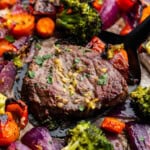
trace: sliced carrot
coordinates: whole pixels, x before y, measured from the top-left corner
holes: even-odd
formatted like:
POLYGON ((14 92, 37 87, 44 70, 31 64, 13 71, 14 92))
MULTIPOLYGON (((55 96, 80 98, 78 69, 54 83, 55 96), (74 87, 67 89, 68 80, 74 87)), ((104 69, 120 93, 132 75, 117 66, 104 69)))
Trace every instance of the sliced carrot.
POLYGON ((11 43, 4 39, 0 40, 0 57, 6 52, 13 51, 11 52, 16 52, 17 50, 11 43))
POLYGON ((33 15, 26 13, 21 13, 17 14, 10 14, 7 18, 7 26, 11 31, 13 35, 18 37, 22 36, 26 36, 31 34, 33 32, 35 24, 34 21, 35 19, 33 15))
POLYGON ((13 6, 15 3, 16 5, 17 0, 0 0, 0 9, 4 9, 8 7, 13 6))
POLYGON ((121 120, 119 120, 115 118, 109 117, 105 117, 101 125, 101 129, 102 128, 108 131, 119 134, 120 133, 122 132, 125 127, 125 123, 120 121, 121 120))
POLYGON ((55 28, 55 24, 53 20, 52 19, 48 17, 44 17, 44 18, 39 19, 36 25, 36 30, 37 32, 40 36, 46 38, 44 37, 48 37, 51 36, 54 32, 55 28))
POLYGON ((142 15, 140 21, 140 22, 144 21, 150 14, 150 5, 146 7, 142 10, 142 15))

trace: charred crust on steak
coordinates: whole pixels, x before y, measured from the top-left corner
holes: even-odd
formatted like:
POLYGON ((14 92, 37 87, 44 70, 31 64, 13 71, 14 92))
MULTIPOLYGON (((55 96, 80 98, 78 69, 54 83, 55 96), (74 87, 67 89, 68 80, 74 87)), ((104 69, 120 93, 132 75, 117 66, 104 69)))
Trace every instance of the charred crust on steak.
POLYGON ((64 44, 56 44, 57 39, 51 38, 41 42, 41 49, 36 51, 36 57, 40 57, 42 62, 40 65, 36 62, 35 57, 29 66, 30 71, 34 72, 34 78, 30 78, 27 74, 24 80, 22 90, 22 98, 29 101, 31 109, 34 115, 39 119, 49 115, 57 117, 64 116, 72 116, 79 117, 88 116, 92 114, 97 110, 99 110, 103 107, 113 106, 124 101, 128 94, 128 88, 127 84, 125 80, 119 72, 107 61, 102 59, 98 53, 84 47, 74 45, 64 44), (48 55, 52 55, 46 59, 42 57, 48 55))

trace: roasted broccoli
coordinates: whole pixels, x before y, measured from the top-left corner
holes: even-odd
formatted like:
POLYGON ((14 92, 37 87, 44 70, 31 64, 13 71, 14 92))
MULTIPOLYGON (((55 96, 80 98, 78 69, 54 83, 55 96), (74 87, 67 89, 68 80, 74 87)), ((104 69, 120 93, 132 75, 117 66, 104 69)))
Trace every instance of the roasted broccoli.
POLYGON ((69 130, 68 135, 69 136, 68 141, 68 145, 61 150, 113 150, 113 146, 110 143, 106 138, 100 129, 93 125, 89 122, 82 121, 75 127, 74 128, 69 130))
POLYGON ((150 118, 150 87, 145 87, 139 86, 137 89, 130 94, 131 98, 133 98, 134 101, 137 105, 140 111, 141 115, 142 116, 150 118))
POLYGON ((101 21, 100 17, 96 11, 88 4, 87 0, 83 2, 83 0, 81 3, 81 0, 61 0, 64 6, 64 10, 59 14, 57 15, 56 22, 56 26, 63 31, 67 37, 72 37, 76 42, 81 43, 87 43, 94 35, 98 35, 100 33, 101 29, 101 21))

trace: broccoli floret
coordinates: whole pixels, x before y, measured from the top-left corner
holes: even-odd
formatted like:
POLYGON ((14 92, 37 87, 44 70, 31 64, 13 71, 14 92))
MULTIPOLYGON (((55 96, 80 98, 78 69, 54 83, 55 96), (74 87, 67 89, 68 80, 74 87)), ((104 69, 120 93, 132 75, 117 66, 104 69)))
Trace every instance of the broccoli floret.
POLYGON ((58 15, 56 21, 56 25, 57 27, 62 29, 62 31, 64 31, 66 36, 69 37, 71 36, 73 39, 79 43, 87 43, 94 35, 98 35, 100 33, 101 29, 101 21, 100 17, 96 11, 88 4, 88 2, 77 0, 61 0, 64 6, 64 10, 59 14, 58 15), (72 10, 70 11, 72 12, 68 13, 68 9, 72 10))
POLYGON ((68 139, 68 145, 61 150, 113 150, 113 146, 110 143, 106 138, 100 129, 93 125, 89 122, 82 121, 75 127, 74 128, 69 130, 68 134, 69 138, 68 139))
POLYGON ((133 98, 134 101, 137 105, 140 111, 141 115, 142 116, 150 118, 150 87, 145 87, 139 86, 137 89, 130 94, 131 98, 133 98))

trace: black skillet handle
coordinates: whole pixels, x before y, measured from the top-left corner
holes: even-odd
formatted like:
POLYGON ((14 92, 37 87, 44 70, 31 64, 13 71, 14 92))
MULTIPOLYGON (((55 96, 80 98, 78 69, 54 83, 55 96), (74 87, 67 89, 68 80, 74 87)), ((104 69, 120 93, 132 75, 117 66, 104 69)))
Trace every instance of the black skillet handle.
POLYGON ((134 48, 135 50, 139 47, 142 42, 144 42, 149 35, 150 33, 150 14, 146 19, 133 30, 127 35, 126 35, 124 40, 124 44, 126 48, 132 48, 132 49, 134 48))
POLYGON ((124 43, 125 38, 127 37, 125 36, 121 36, 121 35, 106 31, 101 31, 101 33, 99 35, 100 39, 106 43, 109 44, 107 43, 112 44, 117 44, 124 43))
POLYGON ((150 33, 150 16, 148 16, 145 20, 134 29, 128 34, 126 36, 122 36, 117 34, 115 34, 111 32, 106 31, 102 31, 99 35, 99 36, 105 43, 116 44, 124 43, 125 47, 128 48, 133 48, 137 49, 140 45, 148 36, 150 33))

